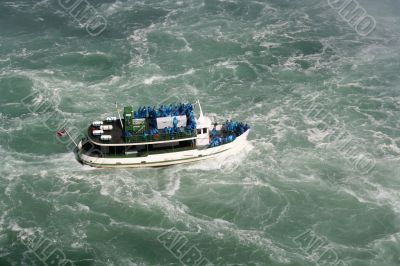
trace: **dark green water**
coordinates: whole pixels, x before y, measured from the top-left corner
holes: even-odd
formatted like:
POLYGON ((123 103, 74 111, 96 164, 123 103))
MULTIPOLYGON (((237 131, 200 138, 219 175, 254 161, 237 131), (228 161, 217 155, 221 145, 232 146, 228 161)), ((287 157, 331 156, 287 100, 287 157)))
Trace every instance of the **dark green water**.
POLYGON ((390 0, 358 2, 377 22, 376 30, 368 36, 361 36, 325 1, 308 0, 226 1, 125 1, 103 0, 90 2, 107 21, 107 27, 99 36, 93 37, 68 14, 57 1, 3 0, 0 4, 0 149, 0 265, 61 265, 68 262, 44 257, 54 250, 76 265, 195 265, 194 260, 220 265, 400 265, 400 121, 400 40, 399 2, 390 0), (115 114, 114 102, 134 106, 191 100, 200 99, 205 112, 215 119, 224 120, 228 118, 248 122, 252 127, 247 151, 239 157, 184 166, 154 169, 101 170, 79 165, 70 149, 54 137, 57 123, 64 122, 83 131, 91 121, 115 114), (48 246, 39 246, 39 238, 47 241, 48 246), (43 102, 49 108, 34 109, 43 102))

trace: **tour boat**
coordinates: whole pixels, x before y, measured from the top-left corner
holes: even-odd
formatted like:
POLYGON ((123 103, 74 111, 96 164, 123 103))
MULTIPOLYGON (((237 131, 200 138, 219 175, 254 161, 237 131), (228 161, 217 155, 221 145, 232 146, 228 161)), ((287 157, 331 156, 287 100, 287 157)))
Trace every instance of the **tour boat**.
POLYGON ((130 106, 124 107, 123 117, 118 110, 118 117, 108 117, 104 120, 92 122, 88 129, 87 136, 79 142, 77 155, 79 160, 83 163, 94 167, 105 168, 130 167, 159 167, 194 162, 214 158, 220 156, 229 156, 239 153, 246 145, 250 127, 246 124, 227 120, 220 124, 212 122, 210 118, 204 115, 199 100, 194 104, 178 104, 162 105, 158 107, 141 107, 135 110, 130 106), (196 105, 199 109, 199 117, 196 117, 194 111, 196 105))

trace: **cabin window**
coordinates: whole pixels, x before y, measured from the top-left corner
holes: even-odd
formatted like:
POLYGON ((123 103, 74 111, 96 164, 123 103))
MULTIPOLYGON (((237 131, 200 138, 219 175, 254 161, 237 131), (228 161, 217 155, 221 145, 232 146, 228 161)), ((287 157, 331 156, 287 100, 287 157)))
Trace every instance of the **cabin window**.
POLYGON ((203 128, 203 134, 206 134, 207 132, 207 128, 203 128))
POLYGON ((202 134, 201 129, 197 129, 197 134, 201 134, 201 132, 202 134))

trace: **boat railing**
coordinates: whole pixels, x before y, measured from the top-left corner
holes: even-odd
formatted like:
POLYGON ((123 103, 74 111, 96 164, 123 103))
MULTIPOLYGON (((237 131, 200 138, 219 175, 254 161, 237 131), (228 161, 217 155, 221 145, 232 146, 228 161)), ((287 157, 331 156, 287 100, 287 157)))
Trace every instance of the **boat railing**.
POLYGON ((157 134, 152 135, 136 134, 132 134, 132 136, 126 137, 125 136, 125 141, 129 143, 151 142, 153 142, 175 140, 183 139, 196 137, 196 130, 186 130, 182 132, 167 133, 161 132, 157 134))

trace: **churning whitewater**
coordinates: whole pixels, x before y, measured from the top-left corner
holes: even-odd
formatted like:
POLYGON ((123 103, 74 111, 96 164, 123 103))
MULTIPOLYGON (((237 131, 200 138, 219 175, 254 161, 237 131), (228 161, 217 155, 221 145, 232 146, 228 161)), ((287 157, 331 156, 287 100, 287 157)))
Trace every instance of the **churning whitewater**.
POLYGON ((189 0, 185 1, 157 0, 42 1, 17 0, 0 2, 0 166, 0 265, 277 265, 361 265, 392 266, 400 264, 400 81, 400 3, 393 1, 352 0, 347 7, 341 1, 321 0, 290 1, 286 0, 189 0), (156 106, 173 103, 193 103, 197 98, 201 101, 204 113, 214 121, 244 121, 252 126, 246 147, 239 155, 165 168, 130 169, 97 169, 79 163, 68 138, 58 138, 55 133, 65 126, 78 139, 93 120, 116 116, 115 101, 125 106, 156 106))

